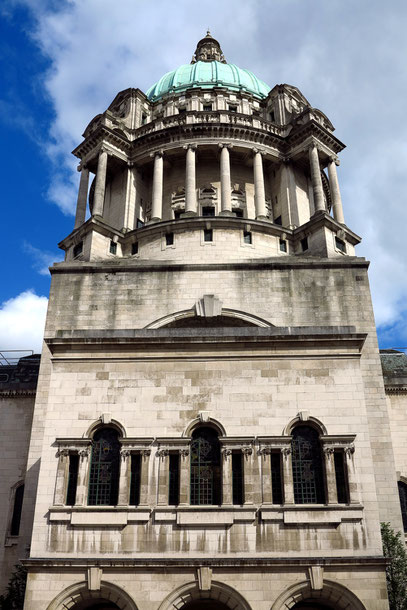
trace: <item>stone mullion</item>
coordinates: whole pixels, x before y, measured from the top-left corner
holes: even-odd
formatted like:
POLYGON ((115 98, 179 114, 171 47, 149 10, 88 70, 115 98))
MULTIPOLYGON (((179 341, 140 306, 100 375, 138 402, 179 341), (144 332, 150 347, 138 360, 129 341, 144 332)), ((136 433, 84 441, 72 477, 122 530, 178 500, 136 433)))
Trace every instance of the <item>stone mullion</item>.
POLYGON ((345 457, 347 468, 347 472, 349 491, 349 500, 350 504, 359 504, 360 502, 358 487, 357 483, 356 472, 354 462, 354 456, 355 448, 353 444, 344 448, 345 457))
POLYGON ((79 190, 78 193, 77 203, 75 220, 74 229, 78 228, 85 222, 88 191, 89 175, 89 169, 84 165, 81 170, 79 190))
POLYGON ((244 477, 245 499, 245 505, 259 505, 261 502, 260 479, 258 461, 258 457, 255 451, 251 447, 246 451, 242 450, 244 457, 244 477))
POLYGON ((323 450, 325 465, 326 484, 327 490, 327 504, 337 504, 338 502, 335 467, 334 458, 334 449, 331 447, 324 447, 323 450))
POLYGON ((179 504, 184 506, 189 504, 190 494, 190 468, 189 449, 180 449, 180 472, 179 495, 179 504))
POLYGON ((157 505, 168 505, 169 489, 169 449, 159 449, 156 453, 157 458, 159 459, 158 474, 158 496, 157 505))
POLYGON ((54 495, 54 506, 60 506, 66 504, 66 491, 68 482, 69 470, 69 456, 70 454, 69 449, 60 449, 58 452, 58 462, 56 479, 54 495))
POLYGON ((89 473, 90 462, 89 458, 90 454, 90 448, 86 448, 78 451, 79 458, 78 477, 76 500, 75 506, 82 506, 87 504, 88 487, 89 473))
POLYGON ((262 447, 259 452, 261 456, 261 468, 262 490, 262 504, 272 504, 273 500, 272 495, 272 484, 271 461, 271 447, 262 447))
POLYGON ((121 456, 119 484, 118 506, 127 506, 129 503, 130 483, 131 469, 131 451, 127 449, 121 449, 121 456))
POLYGON ((140 497, 139 506, 148 506, 150 503, 149 475, 149 458, 151 453, 150 449, 142 449, 140 453, 141 455, 141 462, 140 485, 140 497))
POLYGON ((107 165, 108 153, 102 148, 99 154, 95 186, 94 198, 93 211, 93 215, 103 216, 106 182, 107 165))
POLYGON ((232 460, 232 450, 228 448, 223 448, 222 451, 223 464, 222 467, 222 505, 233 505, 233 483, 232 460))
POLYGON ((284 499, 284 504, 294 504, 294 487, 293 482, 292 459, 292 454, 291 447, 285 447, 281 449, 282 454, 283 470, 283 477, 284 499))

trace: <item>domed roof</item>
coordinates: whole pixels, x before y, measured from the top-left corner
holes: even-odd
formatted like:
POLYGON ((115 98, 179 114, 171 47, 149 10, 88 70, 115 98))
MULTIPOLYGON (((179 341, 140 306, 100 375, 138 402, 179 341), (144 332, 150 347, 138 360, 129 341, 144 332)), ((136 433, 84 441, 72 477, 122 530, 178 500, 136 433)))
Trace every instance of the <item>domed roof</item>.
POLYGON ((147 96, 151 101, 155 101, 170 93, 182 92, 192 88, 201 88, 210 89, 216 87, 225 87, 234 91, 246 91, 259 98, 265 98, 271 89, 267 84, 260 80, 249 70, 242 69, 233 64, 226 63, 219 42, 213 38, 208 30, 207 35, 198 42, 191 64, 186 64, 166 74, 154 85, 147 92, 147 96))
POLYGON ((265 98, 268 94, 271 88, 248 70, 242 69, 233 64, 223 63, 216 61, 198 61, 193 64, 186 64, 166 74, 155 84, 147 90, 147 96, 151 101, 155 101, 160 98, 169 93, 186 91, 191 88, 199 88, 210 89, 216 87, 225 87, 234 91, 246 91, 259 98, 265 98))

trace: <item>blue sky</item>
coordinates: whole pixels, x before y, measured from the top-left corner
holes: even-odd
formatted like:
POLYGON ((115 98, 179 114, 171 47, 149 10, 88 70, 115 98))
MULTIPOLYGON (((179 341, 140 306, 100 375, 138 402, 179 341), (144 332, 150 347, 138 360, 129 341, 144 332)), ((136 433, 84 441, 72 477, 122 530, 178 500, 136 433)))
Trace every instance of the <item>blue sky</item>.
POLYGON ((197 43, 209 27, 221 43, 227 60, 250 70, 271 86, 285 82, 297 86, 314 106, 324 111, 335 125, 337 137, 348 146, 342 154, 339 176, 347 225, 364 238, 356 253, 371 260, 370 278, 381 347, 407 346, 407 273, 406 240, 407 122, 405 107, 407 97, 406 42, 407 2, 395 0, 385 4, 376 0, 207 0, 204 6, 184 0, 115 0, 4 0, 0 6, 0 60, 1 64, 0 113, 3 230, 0 245, 3 264, 0 291, 0 349, 39 349, 49 284, 48 265, 62 257, 56 244, 72 230, 78 177, 75 160, 70 153, 90 119, 104 110, 120 90, 133 86, 145 90, 167 71, 189 61, 197 43))

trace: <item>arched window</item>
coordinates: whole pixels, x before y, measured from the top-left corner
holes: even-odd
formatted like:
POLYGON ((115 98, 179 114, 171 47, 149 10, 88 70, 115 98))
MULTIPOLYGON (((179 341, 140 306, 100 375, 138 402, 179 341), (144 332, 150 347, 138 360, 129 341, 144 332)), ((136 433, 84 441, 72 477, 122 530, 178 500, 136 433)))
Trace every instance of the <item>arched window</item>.
POLYGON ((220 454, 220 446, 217 431, 210 427, 200 427, 192 433, 191 450, 191 494, 190 503, 193 505, 216 505, 221 503, 221 477, 220 454))
POLYGON ((119 471, 120 465, 120 445, 118 439, 118 432, 111 428, 102 428, 94 434, 92 445, 89 486, 88 505, 116 505, 118 497, 119 471))
POLYGON ((24 491, 24 484, 20 484, 15 490, 14 497, 13 511, 12 516, 10 528, 10 536, 18 536, 20 531, 20 527, 22 510, 24 491))
POLYGON ((398 487, 400 502, 401 510, 403 525, 404 532, 407 532, 407 486, 404 482, 400 481, 398 483, 398 487))
POLYGON ((316 503, 321 504, 325 502, 325 492, 321 448, 318 433, 312 426, 300 425, 295 427, 292 433, 292 459, 294 498, 295 503, 300 504, 316 503))

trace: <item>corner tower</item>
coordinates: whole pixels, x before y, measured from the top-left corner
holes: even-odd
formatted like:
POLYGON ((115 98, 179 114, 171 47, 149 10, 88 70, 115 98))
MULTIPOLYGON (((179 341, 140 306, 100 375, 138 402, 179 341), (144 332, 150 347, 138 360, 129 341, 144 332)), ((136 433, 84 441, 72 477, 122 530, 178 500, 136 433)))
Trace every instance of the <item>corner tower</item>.
POLYGON ((324 608, 387 610, 385 571, 379 528, 380 520, 401 526, 393 453, 365 261, 353 253, 359 238, 345 224, 336 170, 343 145, 334 135, 333 124, 292 85, 269 87, 251 72, 226 62, 219 43, 209 33, 198 44, 192 61, 165 75, 146 92, 131 88, 119 93, 106 111, 92 119, 75 151, 81 175, 74 231, 60 243, 67 258, 52 268, 52 284, 29 458, 25 521, 27 533, 33 518, 26 610, 96 609, 201 610, 208 604, 219 610, 246 610, 324 608), (35 515, 30 517, 30 500, 35 503, 35 515))

